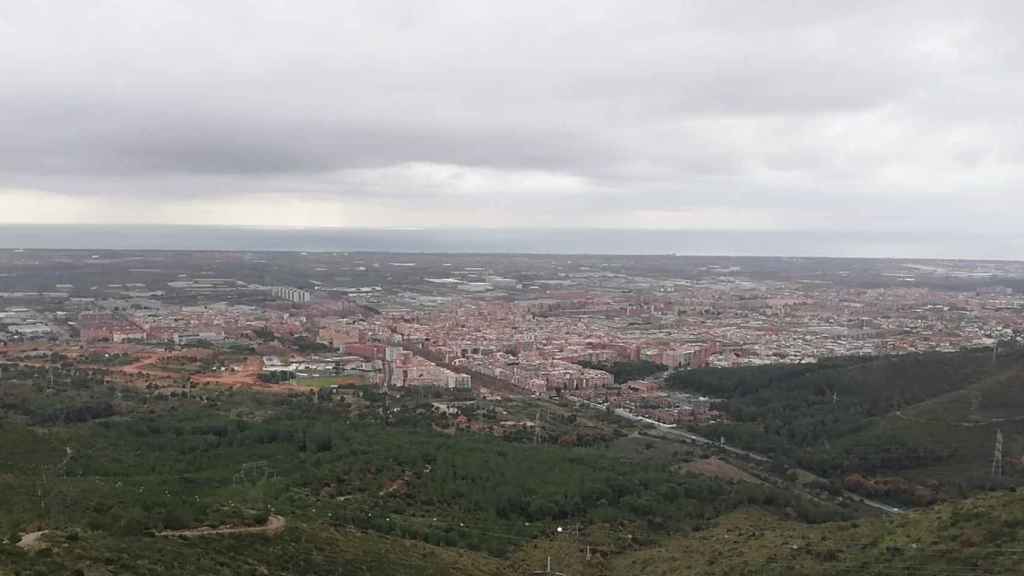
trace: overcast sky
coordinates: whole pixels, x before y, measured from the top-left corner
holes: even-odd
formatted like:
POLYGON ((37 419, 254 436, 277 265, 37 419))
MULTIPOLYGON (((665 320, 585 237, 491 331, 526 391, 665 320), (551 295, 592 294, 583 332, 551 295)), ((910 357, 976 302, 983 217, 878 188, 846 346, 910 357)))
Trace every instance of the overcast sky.
POLYGON ((0 1, 0 222, 113 222, 385 227, 524 226, 770 230, 819 229, 1015 233, 1024 216, 1024 56, 1020 31, 1024 2, 775 1, 428 1, 43 1, 0 1))

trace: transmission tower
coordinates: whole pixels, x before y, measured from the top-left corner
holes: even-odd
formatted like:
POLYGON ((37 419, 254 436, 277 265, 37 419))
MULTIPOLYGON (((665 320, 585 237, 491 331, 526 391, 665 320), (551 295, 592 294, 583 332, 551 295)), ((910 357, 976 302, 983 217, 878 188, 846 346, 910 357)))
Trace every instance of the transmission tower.
POLYGON ((997 429, 992 467, 992 476, 997 478, 1002 476, 1003 472, 1003 457, 1002 453, 1003 447, 1003 436, 1000 430, 997 429))
POLYGON ((565 576, 565 574, 561 572, 553 571, 551 565, 551 557, 547 556, 546 570, 540 570, 532 572, 531 574, 537 576, 541 575, 556 576, 565 576))
POLYGON ((385 349, 384 376, 382 385, 383 397, 383 421, 385 425, 389 425, 390 411, 390 407, 389 392, 394 383, 393 380, 400 349, 388 345, 385 349))
POLYGON ((390 383, 393 371, 393 367, 390 360, 386 360, 384 364, 384 376, 382 382, 383 404, 382 412, 384 425, 388 424, 389 401, 388 396, 390 383))

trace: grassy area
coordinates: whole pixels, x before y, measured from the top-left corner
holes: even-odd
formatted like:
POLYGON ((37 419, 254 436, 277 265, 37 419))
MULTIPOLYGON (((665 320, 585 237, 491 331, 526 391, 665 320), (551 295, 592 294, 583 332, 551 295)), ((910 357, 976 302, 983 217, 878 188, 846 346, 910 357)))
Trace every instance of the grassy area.
POLYGON ((12 546, 0 545, 0 574, 6 574, 4 566, 12 570, 11 574, 47 576, 55 574, 177 574, 188 573, 215 576, 254 576, 272 574, 334 575, 339 573, 370 576, 384 574, 403 576, 463 574, 473 576, 502 575, 503 561, 479 553, 431 545, 378 534, 326 527, 292 526, 280 536, 272 539, 262 536, 220 537, 189 539, 133 537, 115 537, 99 532, 85 531, 53 536, 53 548, 39 553, 26 553, 12 546))
POLYGON ((306 377, 293 379, 288 383, 315 388, 324 388, 336 385, 341 386, 355 386, 367 384, 365 377, 353 375, 347 376, 306 377))
POLYGON ((658 546, 614 558, 609 573, 660 576, 683 574, 704 576, 735 575, 767 576, 832 574, 837 575, 878 576, 902 574, 1022 574, 1018 543, 1024 536, 1024 497, 1016 493, 983 496, 969 501, 941 506, 925 512, 846 523, 812 526, 797 524, 758 512, 746 511, 723 517, 714 528, 691 536, 670 538, 658 546))

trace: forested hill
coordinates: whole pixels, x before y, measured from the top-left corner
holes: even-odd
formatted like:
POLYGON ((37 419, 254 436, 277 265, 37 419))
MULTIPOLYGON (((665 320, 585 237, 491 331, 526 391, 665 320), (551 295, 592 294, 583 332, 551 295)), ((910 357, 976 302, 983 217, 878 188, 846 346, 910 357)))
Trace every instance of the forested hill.
MULTIPOLYGON (((494 434, 454 429, 450 418, 416 395, 392 398, 393 417, 383 422, 381 394, 358 386, 331 400, 303 393, 268 395, 202 387, 185 394, 109 386, 97 371, 7 365, 0 381, 0 554, 0 575, 111 574, 520 574, 542 569, 549 554, 564 574, 884 574, 907 559, 923 566, 973 566, 1003 570, 1010 561, 985 557, 980 550, 1009 553, 1023 535, 1017 495, 1001 494, 993 505, 984 500, 887 519, 859 509, 845 494, 826 496, 820 486, 798 489, 751 468, 748 473, 719 461, 718 475, 698 470, 715 462, 703 448, 651 437, 636 425, 607 414, 564 413, 547 419, 547 427, 593 417, 606 429, 599 442, 584 447, 539 435, 494 434), (225 533, 183 538, 205 526, 221 528, 225 533)), ((920 443, 896 424, 918 429, 937 415, 963 409, 986 416, 1022 400, 1014 394, 999 396, 1016 378, 1015 360, 1006 356, 996 370, 965 388, 936 396, 896 415, 871 416, 827 447, 781 442, 799 458, 837 462, 857 452, 860 440, 881 433, 880 447, 897 438, 919 447, 920 443)), ((746 383, 733 402, 750 410, 750 420, 728 426, 739 432, 765 429, 756 410, 774 386, 796 390, 826 373, 844 374, 852 381, 865 373, 914 374, 913 364, 927 359, 910 357, 807 367, 766 387, 746 383)), ((804 410, 808 419, 822 406, 860 406, 843 392, 834 405, 829 394, 815 394, 804 410)), ((906 495, 878 479, 861 477, 861 491, 886 488, 885 499, 906 495)), ((479 408, 480 415, 519 408, 510 402, 479 408)), ((1007 453, 1019 455, 1019 436, 1007 435, 1007 453)), ((791 368, 765 370, 774 377, 791 368)))
MULTIPOLYGON (((1015 460, 1021 455, 1024 427, 1015 418, 1024 419, 1024 354, 1018 350, 1006 351, 994 359, 990 350, 918 354, 887 357, 833 359, 814 364, 678 371, 669 376, 670 386, 724 399, 720 406, 730 421, 705 427, 704 433, 724 436, 729 442, 764 453, 835 479, 845 480, 852 474, 883 478, 895 477, 929 485, 930 497, 917 490, 916 501, 923 502, 989 485, 1019 481, 1022 477, 1015 460), (990 468, 996 429, 1006 436, 1006 462, 1003 478, 992 481, 990 468)), ((905 503, 915 500, 905 494, 897 499, 905 503)))
MULTIPOLYGON (((753 508, 811 523, 855 517, 853 510, 762 482, 732 482, 684 471, 679 465, 702 454, 685 445, 660 441, 661 450, 630 448, 645 443, 629 423, 601 413, 602 440, 586 447, 537 434, 495 434, 462 429, 418 394, 391 397, 389 418, 384 422, 382 394, 366 387, 353 387, 330 399, 301 391, 260 394, 210 387, 167 393, 152 389, 111 387, 97 371, 5 365, 0 384, 0 563, 0 574, 335 574, 496 574, 536 542, 570 538, 563 528, 573 526, 606 557, 707 527, 718 517, 737 510, 753 508), (206 527, 251 531, 183 539, 174 535, 206 527), (280 534, 252 533, 271 520, 288 522, 280 534), (17 544, 37 538, 45 548, 32 552, 17 544)), ((576 413, 548 416, 547 428, 577 422, 576 413)), ((515 408, 515 403, 481 406, 479 417, 515 408)))
POLYGON ((881 357, 858 357, 827 359, 812 364, 780 365, 720 369, 714 368, 678 371, 669 376, 670 386, 693 390, 710 396, 729 399, 730 411, 739 419, 748 413, 761 416, 765 410, 806 405, 808 399, 824 400, 831 405, 834 393, 843 403, 843 412, 856 412, 865 416, 878 416, 963 388, 996 372, 1021 369, 1024 365, 1024 354, 1017 352, 1001 354, 994 364, 991 352, 979 350, 953 353, 928 353, 881 357))

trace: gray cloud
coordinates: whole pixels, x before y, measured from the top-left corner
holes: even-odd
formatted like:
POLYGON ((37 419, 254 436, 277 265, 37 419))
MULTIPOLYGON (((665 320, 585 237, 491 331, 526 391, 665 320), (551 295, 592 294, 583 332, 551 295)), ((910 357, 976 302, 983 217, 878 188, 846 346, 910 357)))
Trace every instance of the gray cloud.
POLYGON ((763 221, 785 229, 807 224, 868 229, 903 225, 964 228, 1013 225, 1004 215, 1024 206, 1017 192, 1023 182, 1021 41, 1012 26, 1024 13, 1015 2, 586 2, 495 3, 463 1, 360 3, 153 2, 9 3, 0 12, 0 187, 42 191, 102 201, 118 197, 226 198, 250 193, 377 204, 377 216, 405 207, 446 208, 463 215, 492 209, 487 224, 528 222, 537 205, 521 202, 524 193, 565 214, 556 223, 582 225, 644 225, 643 212, 695 212, 738 222, 763 221))

